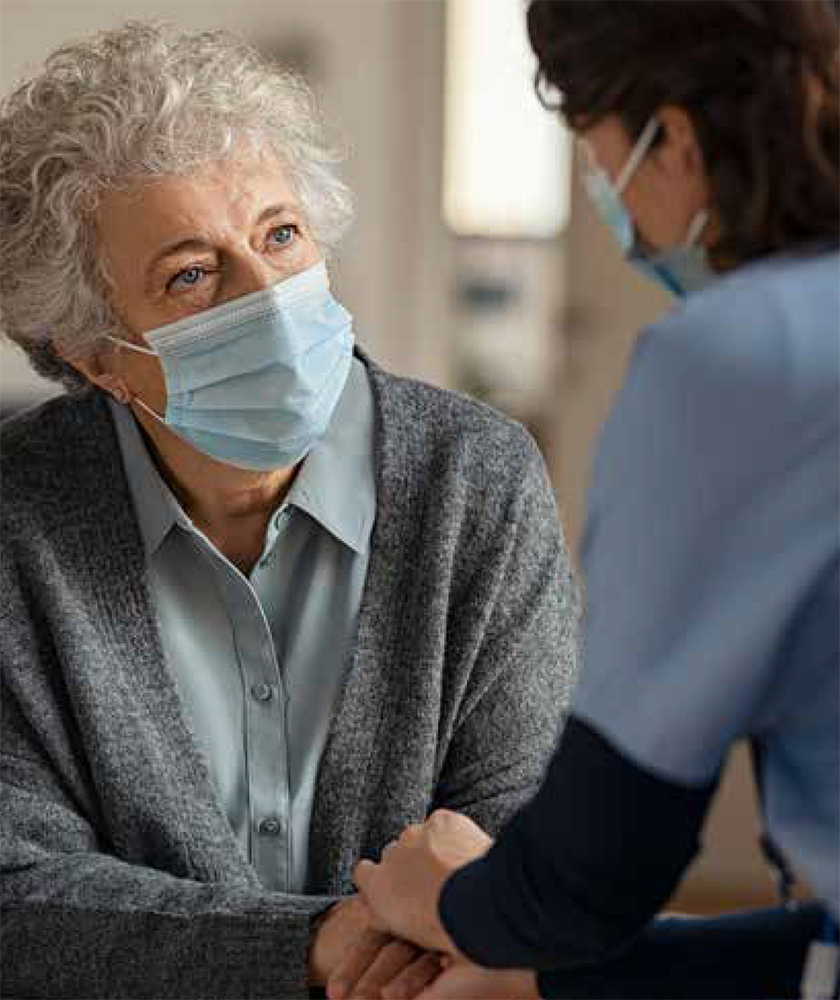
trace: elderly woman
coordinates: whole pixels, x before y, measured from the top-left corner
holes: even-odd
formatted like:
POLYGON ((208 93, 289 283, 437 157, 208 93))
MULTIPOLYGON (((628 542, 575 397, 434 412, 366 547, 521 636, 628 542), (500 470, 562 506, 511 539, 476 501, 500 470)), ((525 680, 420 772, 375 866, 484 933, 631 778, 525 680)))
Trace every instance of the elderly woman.
POLYGON ((2 326, 40 373, 70 390, 2 428, 4 552, 0 636, 2 652, 4 992, 27 997, 295 997, 339 974, 366 996, 402 968, 431 979, 436 961, 371 929, 351 884, 352 869, 436 806, 465 812, 486 829, 496 831, 534 791, 557 734, 573 674, 576 598, 543 463, 524 430, 477 403, 388 375, 354 347, 352 317, 331 295, 323 257, 349 216, 347 192, 335 177, 305 88, 230 36, 134 24, 54 53, 43 72, 5 99, 0 116, 2 203, 2 326))

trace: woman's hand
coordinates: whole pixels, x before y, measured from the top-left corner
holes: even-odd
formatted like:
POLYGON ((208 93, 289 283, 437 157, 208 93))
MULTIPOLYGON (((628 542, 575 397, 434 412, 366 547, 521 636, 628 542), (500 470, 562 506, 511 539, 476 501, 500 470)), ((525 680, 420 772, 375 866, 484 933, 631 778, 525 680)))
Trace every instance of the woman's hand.
POLYGON ((370 924, 365 908, 356 896, 335 904, 317 920, 308 956, 309 982, 312 986, 324 986, 332 970, 341 959, 347 947, 366 931, 370 924))
POLYGON ((492 839, 467 817, 445 810, 438 810, 429 817, 424 824, 408 827, 395 843, 386 848, 378 865, 364 860, 355 869, 354 877, 363 899, 374 917, 374 926, 434 951, 457 955, 457 950, 442 925, 438 915, 438 901, 443 884, 455 870, 483 855, 492 845, 492 839))
POLYGON ((328 911, 317 927, 309 955, 309 981, 311 985, 326 985, 328 996, 333 1000, 344 1000, 351 997, 379 1000, 382 987, 398 976, 410 970, 415 995, 433 980, 442 970, 437 956, 425 954, 411 945, 395 940, 392 935, 373 928, 369 912, 358 897, 351 897, 336 904, 328 911))
POLYGON ((349 949, 327 981, 326 992, 330 1000, 380 1000, 383 988, 398 978, 410 988, 405 997, 415 997, 441 973, 442 968, 439 955, 420 950, 404 942, 385 935, 385 943, 374 940, 374 935, 380 932, 372 932, 370 938, 349 949))
POLYGON ((398 976, 382 990, 381 996, 386 1000, 451 1000, 539 1000, 535 973, 530 970, 511 970, 487 969, 467 962, 444 959, 446 967, 422 992, 418 992, 408 970, 398 976))

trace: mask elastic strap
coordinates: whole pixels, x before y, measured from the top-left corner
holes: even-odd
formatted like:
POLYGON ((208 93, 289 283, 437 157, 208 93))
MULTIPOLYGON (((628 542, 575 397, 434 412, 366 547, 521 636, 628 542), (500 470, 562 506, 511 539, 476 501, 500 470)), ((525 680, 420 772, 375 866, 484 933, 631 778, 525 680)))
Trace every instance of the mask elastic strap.
POLYGON ((645 126, 619 175, 614 184, 615 193, 620 195, 626 187, 648 150, 660 126, 660 122, 656 117, 652 117, 645 126))
POLYGON ((132 396, 132 401, 135 402, 154 418, 163 424, 166 424, 165 418, 163 417, 142 401, 137 395, 132 396))
MULTIPOLYGON (((157 356, 156 352, 130 343, 126 341, 116 338, 110 335, 106 335, 106 339, 110 340, 119 345, 148 355, 157 356)), ((164 418, 141 400, 137 395, 132 395, 132 401, 135 402, 153 417, 163 424, 167 423, 164 418)))
POLYGON ((684 245, 686 249, 692 248, 697 242, 708 221, 709 213, 704 209, 700 209, 690 224, 686 234, 684 245))
POLYGON ((138 352, 157 357, 157 352, 153 351, 153 350, 135 345, 127 341, 109 335, 105 338, 121 346, 138 352))

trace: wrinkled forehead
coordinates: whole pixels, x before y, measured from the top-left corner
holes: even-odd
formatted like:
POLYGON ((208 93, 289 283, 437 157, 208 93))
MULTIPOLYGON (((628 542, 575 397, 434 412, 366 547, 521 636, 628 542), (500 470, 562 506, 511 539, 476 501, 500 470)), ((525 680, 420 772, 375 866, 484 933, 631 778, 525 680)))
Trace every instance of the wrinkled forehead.
POLYGON ((186 174, 139 179, 122 187, 105 191, 99 201, 96 212, 96 223, 101 251, 109 254, 127 246, 138 261, 146 251, 155 251, 159 245, 176 238, 224 239, 250 229, 268 206, 282 206, 292 212, 301 212, 300 204, 285 167, 275 157, 251 156, 231 158, 201 166, 186 174))

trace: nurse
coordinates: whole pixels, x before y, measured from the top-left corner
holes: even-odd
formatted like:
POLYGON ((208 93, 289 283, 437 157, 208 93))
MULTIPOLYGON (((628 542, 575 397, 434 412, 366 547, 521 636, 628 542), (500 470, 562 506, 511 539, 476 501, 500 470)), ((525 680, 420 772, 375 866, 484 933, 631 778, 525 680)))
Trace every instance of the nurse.
MULTIPOLYGON (((838 406, 840 383, 840 113, 838 109, 838 26, 835 9, 823 0, 532 0, 527 28, 539 61, 539 84, 559 95, 559 111, 579 138, 588 162, 588 187, 629 261, 678 297, 673 311, 642 334, 596 456, 584 553, 588 601, 581 681, 569 720, 541 790, 492 844, 471 822, 453 813, 436 813, 387 849, 379 866, 363 860, 355 879, 382 928, 455 957, 455 963, 423 996, 787 997, 836 995, 838 903, 838 704, 838 406), (693 857, 727 752, 742 737, 753 747, 768 853, 786 898, 795 879, 809 883, 818 903, 711 921, 651 921, 670 896, 693 857)), ((410 995, 411 982, 395 981, 385 996, 410 995)))

